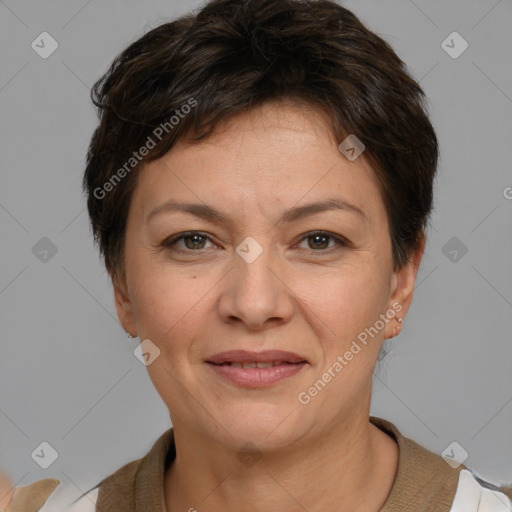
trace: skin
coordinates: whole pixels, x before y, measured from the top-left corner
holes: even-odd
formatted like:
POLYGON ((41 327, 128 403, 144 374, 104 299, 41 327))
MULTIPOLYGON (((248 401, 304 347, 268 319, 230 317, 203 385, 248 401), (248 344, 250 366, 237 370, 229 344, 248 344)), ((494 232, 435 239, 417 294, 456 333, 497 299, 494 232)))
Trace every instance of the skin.
POLYGON ((4 472, 0 470, 0 512, 4 512, 7 508, 7 505, 10 503, 13 496, 14 490, 10 477, 4 472))
POLYGON ((424 240, 407 265, 394 273, 388 221, 377 178, 363 155, 351 162, 341 154, 331 133, 326 113, 312 107, 288 102, 270 103, 222 123, 208 140, 196 146, 182 141, 163 157, 144 166, 130 205, 126 234, 125 273, 115 284, 116 308, 124 330, 154 343, 161 353, 147 368, 153 384, 167 406, 175 433, 177 458, 165 474, 165 497, 167 510, 250 511, 379 511, 385 502, 397 473, 398 449, 395 441, 369 422, 372 376, 382 341, 395 335, 400 324, 394 318, 305 406, 297 399, 349 348, 353 340, 397 302, 402 306, 399 316, 404 318, 411 303, 417 270, 423 253, 424 240), (298 353, 309 362, 297 375, 262 389, 246 389, 222 379, 203 361, 213 354, 230 349, 256 350, 281 349, 298 353), (290 223, 277 222, 286 209, 330 198, 340 198, 359 207, 365 216, 341 209, 320 212, 290 223), (159 213, 147 221, 148 212, 169 200, 212 205, 230 221, 216 223, 182 212, 159 213), (250 264, 235 251, 248 235, 261 245, 263 253, 250 264), (163 243, 173 235, 193 230, 205 232, 209 238, 188 238, 166 248, 163 243), (250 441, 261 458, 248 467, 236 455, 250 441), (320 230, 348 239, 348 245, 338 245, 335 238, 316 239, 310 233, 320 230))

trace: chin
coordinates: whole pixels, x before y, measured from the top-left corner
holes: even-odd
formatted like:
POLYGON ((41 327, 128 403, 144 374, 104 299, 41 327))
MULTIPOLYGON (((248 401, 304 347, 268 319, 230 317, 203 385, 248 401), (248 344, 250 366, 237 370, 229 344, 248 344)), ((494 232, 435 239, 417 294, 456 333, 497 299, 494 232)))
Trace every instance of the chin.
POLYGON ((249 403, 226 406, 222 409, 222 413, 215 417, 224 428, 216 429, 215 437, 221 436, 220 442, 233 445, 233 449, 237 449, 249 442, 263 451, 280 449, 287 446, 300 435, 297 426, 304 423, 297 416, 298 411, 293 410, 287 400, 288 404, 249 403))

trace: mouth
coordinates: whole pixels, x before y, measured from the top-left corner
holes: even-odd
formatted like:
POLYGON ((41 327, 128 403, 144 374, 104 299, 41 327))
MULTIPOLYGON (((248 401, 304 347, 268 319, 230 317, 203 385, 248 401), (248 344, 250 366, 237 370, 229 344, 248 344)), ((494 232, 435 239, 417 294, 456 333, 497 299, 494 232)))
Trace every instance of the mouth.
POLYGON ((205 361, 219 377, 243 387, 252 388, 268 386, 295 375, 309 363, 305 358, 295 353, 274 350, 259 352, 253 352, 242 350, 237 350, 220 353, 210 357, 205 361))
MULTIPOLYGON (((274 361, 262 362, 247 361, 243 362, 226 362, 216 365, 221 366, 228 366, 242 368, 270 368, 276 366, 280 366, 286 364, 301 364, 299 363, 293 363, 286 361, 274 361)), ((209 362, 212 364, 217 364, 213 363, 209 362)))
MULTIPOLYGON (((279 350, 268 350, 259 352, 243 350, 230 350, 213 355, 206 359, 206 362, 219 365, 228 364, 239 364, 244 365, 263 364, 267 365, 290 364, 308 362, 305 358, 296 353, 279 350)), ((249 367, 256 367, 254 366, 246 366, 249 367)))

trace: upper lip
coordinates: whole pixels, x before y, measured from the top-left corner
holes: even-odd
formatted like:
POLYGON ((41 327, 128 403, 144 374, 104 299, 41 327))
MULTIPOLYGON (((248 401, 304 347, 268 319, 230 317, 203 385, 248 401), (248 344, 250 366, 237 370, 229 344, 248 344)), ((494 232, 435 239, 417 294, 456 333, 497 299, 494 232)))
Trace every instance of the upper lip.
POLYGON ((281 350, 269 350, 258 352, 242 350, 231 350, 229 351, 221 352, 207 358, 206 362, 217 364, 220 364, 228 362, 267 362, 280 361, 290 363, 294 363, 307 362, 305 358, 295 353, 281 350))

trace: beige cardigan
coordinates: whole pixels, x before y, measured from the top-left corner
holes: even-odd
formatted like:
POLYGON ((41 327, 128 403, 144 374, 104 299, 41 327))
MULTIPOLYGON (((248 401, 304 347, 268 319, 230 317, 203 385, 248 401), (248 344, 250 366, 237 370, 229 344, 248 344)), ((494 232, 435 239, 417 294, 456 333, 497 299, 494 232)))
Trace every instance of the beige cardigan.
MULTIPOLYGON (((370 421, 397 441, 399 448, 399 462, 396 478, 382 512, 491 512, 512 511, 512 488, 496 487, 481 480, 463 465, 453 468, 440 456, 424 448, 412 440, 403 436, 393 424, 383 419, 371 416, 370 421)), ((59 481, 54 479, 46 479, 21 488, 25 492, 18 493, 19 505, 7 508, 7 512, 87 512, 91 511, 112 512, 166 512, 164 492, 164 477, 166 469, 175 458, 174 432, 171 428, 160 436, 146 455, 123 466, 100 482, 85 496, 80 497, 75 505, 58 506, 50 499, 42 505, 52 493, 59 481), (35 494, 37 498, 30 509, 28 503, 35 494), (42 489, 41 482, 49 484, 46 490, 42 489), (23 505, 23 498, 28 498, 23 505)))

